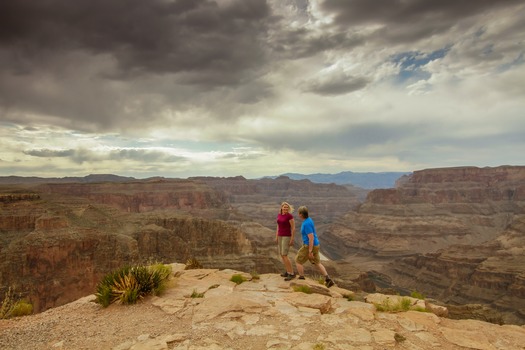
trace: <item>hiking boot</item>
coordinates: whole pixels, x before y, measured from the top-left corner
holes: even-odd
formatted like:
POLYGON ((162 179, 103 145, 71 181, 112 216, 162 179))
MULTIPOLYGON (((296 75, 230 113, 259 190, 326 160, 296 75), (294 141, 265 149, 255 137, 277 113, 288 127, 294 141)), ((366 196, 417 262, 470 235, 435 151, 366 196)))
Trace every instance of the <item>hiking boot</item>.
POLYGON ((281 277, 288 277, 288 275, 289 275, 287 271, 285 271, 285 272, 280 274, 281 277))
POLYGON ((288 281, 289 281, 295 278, 297 276, 294 274, 288 274, 288 276, 283 280, 288 281))
POLYGON ((329 279, 326 279, 325 282, 325 286, 329 288, 334 285, 334 284, 333 280, 329 279))
POLYGON ((299 276, 298 279, 301 280, 305 280, 305 277, 303 276, 299 276))

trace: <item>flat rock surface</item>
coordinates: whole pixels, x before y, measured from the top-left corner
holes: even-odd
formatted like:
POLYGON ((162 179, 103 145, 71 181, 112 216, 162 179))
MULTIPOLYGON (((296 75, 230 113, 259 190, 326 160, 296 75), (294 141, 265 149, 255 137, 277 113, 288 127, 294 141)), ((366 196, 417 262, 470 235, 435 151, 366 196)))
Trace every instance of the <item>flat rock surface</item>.
POLYGON ((183 264, 173 264, 174 276, 168 290, 160 296, 148 297, 134 305, 114 305, 104 308, 95 303, 92 295, 36 315, 0 321, 0 348, 4 350, 29 349, 112 349, 116 350, 163 349, 346 349, 472 349, 525 349, 525 327, 509 325, 502 326, 473 320, 453 320, 439 317, 431 313, 413 311, 394 313, 377 312, 373 304, 360 301, 349 301, 352 292, 336 287, 327 289, 314 280, 286 282, 276 274, 265 274, 256 279, 247 274, 233 270, 201 269, 195 270, 183 270, 183 264), (249 280, 237 285, 229 280, 233 274, 240 274, 249 280), (308 294, 296 290, 303 285, 315 286, 316 293, 308 294), (204 294, 201 298, 192 297, 193 292, 204 294))

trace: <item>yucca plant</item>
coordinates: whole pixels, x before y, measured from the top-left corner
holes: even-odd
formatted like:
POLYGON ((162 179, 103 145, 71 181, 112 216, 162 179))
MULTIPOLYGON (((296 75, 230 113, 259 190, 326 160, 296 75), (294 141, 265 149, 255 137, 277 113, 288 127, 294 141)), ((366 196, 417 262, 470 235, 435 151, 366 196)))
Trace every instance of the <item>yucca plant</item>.
POLYGON ((150 266, 152 285, 152 293, 155 295, 162 293, 166 287, 167 282, 172 274, 172 270, 171 266, 162 264, 157 264, 150 266))
POLYGON ((123 304, 132 304, 134 303, 143 296, 143 291, 147 290, 147 286, 141 285, 137 280, 135 276, 131 273, 127 275, 124 275, 120 278, 116 280, 113 285, 112 292, 114 299, 118 301, 123 304))
POLYGON ((96 294, 96 302, 105 307, 109 306, 111 303, 118 302, 122 304, 131 304, 135 303, 140 299, 149 294, 159 294, 164 288, 171 275, 171 267, 161 264, 157 264, 152 266, 137 266, 133 267, 127 266, 106 275, 97 286, 96 294))

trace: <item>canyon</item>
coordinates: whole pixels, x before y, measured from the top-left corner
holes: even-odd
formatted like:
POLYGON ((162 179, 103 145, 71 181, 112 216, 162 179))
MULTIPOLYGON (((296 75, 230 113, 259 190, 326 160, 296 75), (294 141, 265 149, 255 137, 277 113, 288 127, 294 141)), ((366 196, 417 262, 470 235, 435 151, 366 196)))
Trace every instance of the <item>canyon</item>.
MULTIPOLYGON (((323 254, 329 259, 323 262, 339 286, 356 291, 406 293, 417 291, 449 308, 451 317, 480 319, 496 323, 525 324, 525 167, 503 166, 492 168, 465 167, 421 170, 400 178, 393 189, 367 190, 350 185, 322 184, 306 180, 292 180, 285 176, 263 179, 200 177, 181 179, 154 178, 62 183, 42 180, 35 182, 0 182, 0 296, 10 285, 33 303, 36 312, 41 312, 91 294, 99 280, 107 273, 123 265, 156 262, 173 263, 196 259, 206 268, 231 269, 248 272, 273 273, 283 270, 275 248, 275 219, 280 203, 286 201, 296 206, 307 205, 318 229, 323 254)), ((306 274, 316 274, 315 270, 308 266, 306 274)), ((295 248, 301 244, 297 236, 295 248)))
POLYGON ((379 285, 407 292, 417 290, 448 305, 452 316, 463 317, 467 315, 498 323, 524 323, 525 313, 525 224, 525 167, 477 168, 471 167, 421 170, 399 179, 396 188, 370 191, 366 201, 356 210, 348 213, 330 227, 324 234, 326 252, 330 258, 350 261, 361 270, 369 271, 379 285))

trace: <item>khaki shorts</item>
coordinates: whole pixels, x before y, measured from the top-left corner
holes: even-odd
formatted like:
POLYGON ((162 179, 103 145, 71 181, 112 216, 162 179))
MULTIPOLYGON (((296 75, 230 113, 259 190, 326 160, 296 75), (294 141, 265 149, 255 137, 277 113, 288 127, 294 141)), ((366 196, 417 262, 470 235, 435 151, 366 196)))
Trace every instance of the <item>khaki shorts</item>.
POLYGON ((312 250, 313 254, 313 260, 309 260, 309 246, 307 245, 303 245, 299 250, 297 253, 295 260, 298 263, 302 265, 308 261, 309 261, 313 264, 317 264, 320 263, 320 257, 319 250, 320 246, 314 246, 312 250))
POLYGON ((287 256, 289 252, 290 248, 290 246, 291 236, 278 236, 278 252, 280 256, 287 256))

